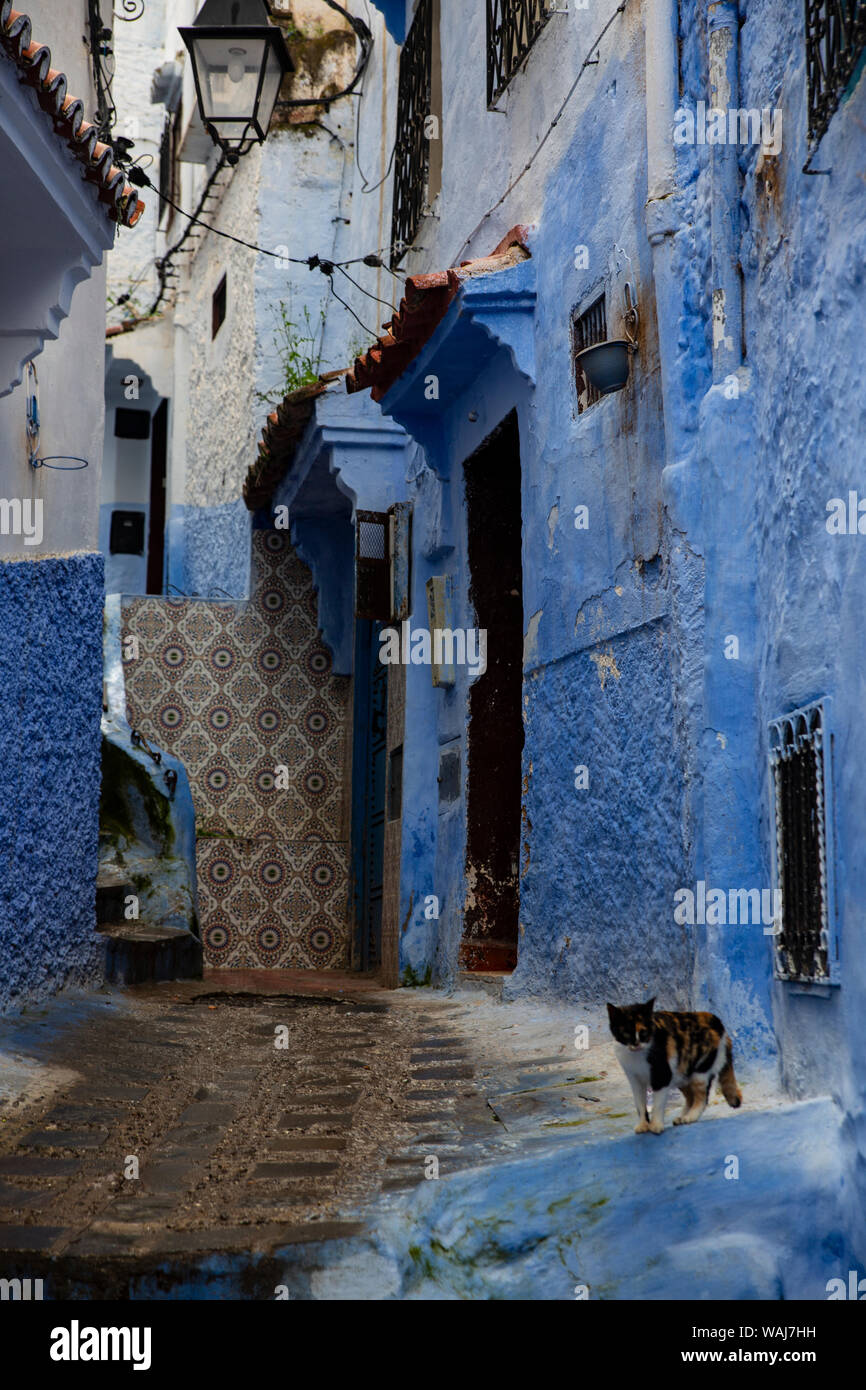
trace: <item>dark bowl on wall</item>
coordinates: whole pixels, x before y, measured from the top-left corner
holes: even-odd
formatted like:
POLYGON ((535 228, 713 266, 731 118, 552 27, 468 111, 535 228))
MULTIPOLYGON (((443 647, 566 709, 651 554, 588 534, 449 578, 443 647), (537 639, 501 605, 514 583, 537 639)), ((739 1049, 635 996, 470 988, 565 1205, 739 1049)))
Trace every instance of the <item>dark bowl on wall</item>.
POLYGON ((611 340, 586 348, 577 354, 577 359, 590 385, 602 395, 608 394, 622 389, 628 381, 631 346, 627 340, 611 340))

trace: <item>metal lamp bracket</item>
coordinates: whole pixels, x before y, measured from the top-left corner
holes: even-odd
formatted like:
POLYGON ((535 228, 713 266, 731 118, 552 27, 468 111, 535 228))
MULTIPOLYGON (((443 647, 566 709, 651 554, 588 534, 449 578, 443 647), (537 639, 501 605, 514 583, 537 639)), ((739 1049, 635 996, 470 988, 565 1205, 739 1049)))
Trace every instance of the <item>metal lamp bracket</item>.
POLYGON ((639 317, 635 284, 632 278, 632 260, 621 246, 615 245, 609 258, 609 279, 612 288, 618 284, 622 285, 623 322, 625 336, 631 353, 637 352, 636 335, 639 323, 639 317))

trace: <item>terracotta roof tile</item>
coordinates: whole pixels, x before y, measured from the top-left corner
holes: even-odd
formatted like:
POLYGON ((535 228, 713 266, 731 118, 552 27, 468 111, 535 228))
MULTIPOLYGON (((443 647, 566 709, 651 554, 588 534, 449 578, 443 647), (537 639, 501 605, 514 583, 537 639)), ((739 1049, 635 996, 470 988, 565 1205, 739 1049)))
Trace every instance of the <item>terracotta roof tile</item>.
POLYGON ((85 169, 87 178, 94 183, 101 201, 108 206, 110 218, 128 227, 134 226, 145 210, 145 204, 140 200, 136 189, 126 181, 123 171, 113 163, 114 156, 111 147, 98 141, 97 127, 86 120, 83 101, 68 94, 66 74, 51 66, 51 49, 33 40, 30 16, 12 9, 11 0, 0 0, 0 48, 15 64, 22 79, 35 89, 41 107, 52 119, 55 130, 85 169))
POLYGON ((529 256, 527 244, 529 228, 519 225, 511 229, 490 256, 464 262, 457 268, 409 277, 406 282, 406 293, 394 318, 384 325, 385 331, 365 354, 357 358, 346 379, 347 392, 352 393, 370 388, 372 399, 379 402, 432 336, 465 281, 475 276, 502 270, 529 256))
POLYGON ((296 450, 314 413, 316 399, 326 391, 329 385, 345 374, 345 369, 320 375, 318 380, 289 393, 268 417, 259 446, 257 459, 250 468, 243 486, 243 496, 248 510, 254 511, 269 504, 274 492, 293 462, 296 450))

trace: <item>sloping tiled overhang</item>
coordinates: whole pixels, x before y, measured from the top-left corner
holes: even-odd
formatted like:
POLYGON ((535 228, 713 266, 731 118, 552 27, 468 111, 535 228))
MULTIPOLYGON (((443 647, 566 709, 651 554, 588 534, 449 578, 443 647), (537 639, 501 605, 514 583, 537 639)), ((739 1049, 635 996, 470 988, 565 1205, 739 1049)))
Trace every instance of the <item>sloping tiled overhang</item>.
POLYGON ((386 331, 368 351, 357 359, 347 378, 347 392, 352 393, 370 388, 373 400, 380 401, 430 339, 464 284, 473 278, 505 270, 529 258, 528 228, 516 225, 503 239, 490 256, 464 262, 457 268, 407 278, 406 293, 395 316, 384 326, 386 331))
POLYGON ((329 385, 344 375, 344 371, 335 371, 320 375, 318 380, 289 393, 268 417, 259 446, 257 458, 249 470, 243 486, 243 498, 248 509, 253 512, 269 504, 277 486, 291 467, 297 449, 314 414, 316 401, 327 389, 329 385))
POLYGON ((98 141, 96 127, 86 120, 83 101, 68 94, 66 74, 51 66, 51 49, 33 38, 30 16, 14 10, 9 0, 0 0, 0 49, 16 66, 20 78, 35 90, 39 104, 52 121, 57 135, 84 168, 86 178, 92 183, 101 202, 106 205, 109 217, 127 227, 133 227, 146 209, 135 188, 127 182, 122 170, 114 164, 112 147, 98 141))

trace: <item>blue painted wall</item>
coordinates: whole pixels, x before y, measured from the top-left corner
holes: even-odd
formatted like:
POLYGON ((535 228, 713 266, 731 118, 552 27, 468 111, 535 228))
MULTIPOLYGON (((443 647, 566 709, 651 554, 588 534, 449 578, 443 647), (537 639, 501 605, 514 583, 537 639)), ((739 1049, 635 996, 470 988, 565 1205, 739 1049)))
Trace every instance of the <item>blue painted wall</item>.
POLYGON ((98 812, 101 740, 103 559, 98 553, 0 564, 0 689, 3 693, 3 716, 0 720, 0 995, 0 1011, 15 1008, 68 987, 98 983, 102 977, 102 948, 95 929, 95 889, 98 853, 98 812))
MULTIPOLYGON (((424 622, 424 583, 431 573, 450 573, 461 596, 467 592, 460 464, 511 407, 519 408, 523 461, 526 779, 520 961, 511 989, 586 997, 656 992, 667 1003, 713 1004, 752 1057, 770 1061, 780 1044, 784 1081, 797 1096, 830 1090, 854 1104, 854 1057, 863 1053, 866 956, 859 946, 864 909, 852 862, 866 826, 866 796, 860 786, 864 668, 857 622, 866 584, 862 538, 827 536, 826 501, 858 487, 864 497, 861 315, 866 244, 866 201, 861 176, 866 83, 855 82, 823 141, 815 166, 833 168, 830 178, 805 176, 806 84, 802 9, 772 0, 740 4, 740 106, 782 109, 783 152, 772 162, 751 146, 735 152, 741 186, 730 249, 743 267, 745 357, 736 400, 712 377, 711 151, 704 145, 679 148, 671 278, 657 281, 644 223, 646 163, 644 139, 622 141, 623 128, 644 129, 643 50, 640 29, 605 53, 603 84, 612 104, 591 103, 573 139, 552 162, 531 245, 537 295, 532 332, 534 386, 521 370, 524 322, 506 311, 495 331, 504 349, 492 362, 463 331, 458 306, 382 404, 425 448, 406 489, 415 502, 415 615, 424 622), (766 727, 769 719, 821 695, 832 696, 843 987, 820 999, 773 982, 770 943, 761 925, 683 930, 673 921, 674 891, 703 879, 726 890, 771 885, 771 812, 766 727), (627 251, 641 311, 639 347, 627 389, 576 416, 568 316, 601 289, 614 245, 627 251), (439 370, 442 385, 436 406, 422 404, 424 375, 439 370), (673 367, 676 389, 664 417, 659 367, 673 367), (573 768, 589 769, 589 790, 574 791, 573 768), (723 655, 729 633, 740 639, 738 662, 723 655), (588 530, 573 527, 577 505, 589 507, 588 530), (587 245, 590 265, 575 267, 574 246, 587 245)), ((434 693, 427 668, 408 668, 402 915, 411 907, 402 957, 417 975, 431 962, 442 979, 453 975, 463 893, 463 803, 440 812, 434 791, 439 749, 451 740, 465 752, 465 687, 434 693), (426 922, 418 905, 429 890, 441 896, 441 921, 426 922)), ((682 17, 681 102, 708 101, 707 9, 703 3, 682 17)))
POLYGON ((175 504, 171 506, 166 532, 168 593, 180 592, 189 596, 246 598, 250 594, 251 518, 241 497, 232 502, 210 507, 175 504))

